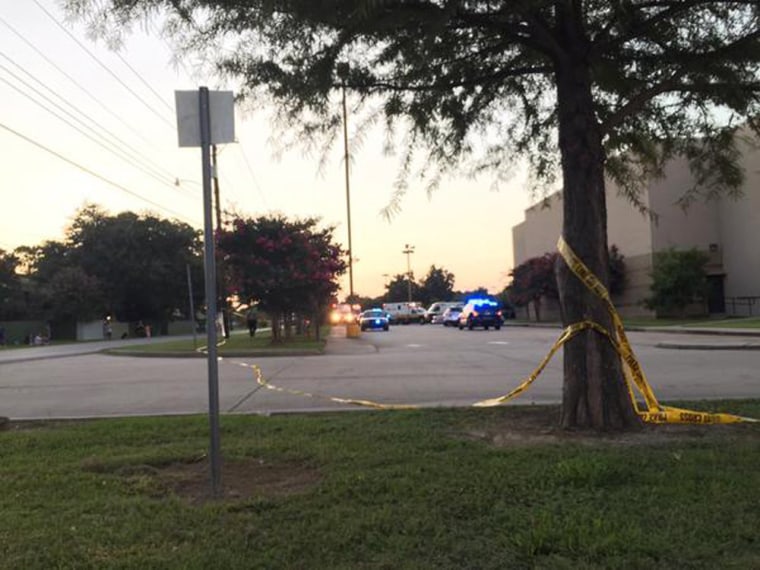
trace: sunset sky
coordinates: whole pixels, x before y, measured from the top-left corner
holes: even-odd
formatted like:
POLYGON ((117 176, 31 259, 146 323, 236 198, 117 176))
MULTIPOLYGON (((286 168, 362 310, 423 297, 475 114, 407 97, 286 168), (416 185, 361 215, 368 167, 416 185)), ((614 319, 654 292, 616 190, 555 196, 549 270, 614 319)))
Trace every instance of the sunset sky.
MULTIPOLYGON (((204 85, 211 89, 234 90, 234 86, 206 77, 190 76, 196 69, 190 62, 174 65, 170 46, 159 37, 156 25, 136 30, 118 52, 109 51, 102 40, 89 39, 81 25, 68 22, 55 0, 30 0, 23 2, 3 2, 0 11, 0 145, 5 179, 0 217, 0 248, 7 250, 61 237, 76 210, 86 202, 97 203, 112 213, 129 210, 179 219, 201 229, 202 215, 200 150, 178 147, 174 103, 174 90, 192 90, 204 85)), ((405 243, 415 246, 410 265, 417 279, 425 275, 432 264, 455 274, 457 290, 483 286, 496 293, 507 284, 512 264, 511 227, 520 222, 530 202, 525 173, 517 170, 513 179, 494 192, 491 179, 449 178, 430 196, 412 180, 400 213, 388 222, 380 212, 390 201, 398 171, 398 157, 384 157, 382 132, 370 132, 361 146, 353 145, 350 181, 351 214, 355 293, 370 296, 381 295, 390 276, 406 271, 405 243)), ((342 141, 329 151, 327 161, 320 170, 319 157, 295 149, 276 158, 277 143, 267 117, 237 110, 236 117, 236 143, 220 147, 219 164, 222 207, 250 215, 278 212, 290 217, 315 216, 336 227, 336 239, 347 245, 346 198, 342 141)), ((349 139, 356 136, 349 116, 349 139)), ((347 276, 343 281, 344 294, 348 288, 347 276)))

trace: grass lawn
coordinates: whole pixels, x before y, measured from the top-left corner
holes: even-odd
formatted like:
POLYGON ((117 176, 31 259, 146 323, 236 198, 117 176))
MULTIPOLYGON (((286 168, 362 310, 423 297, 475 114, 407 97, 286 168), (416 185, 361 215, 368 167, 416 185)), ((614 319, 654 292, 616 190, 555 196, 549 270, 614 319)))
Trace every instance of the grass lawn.
MULTIPOLYGON (((272 344, 271 330, 262 330, 257 332, 255 337, 251 338, 246 331, 233 332, 230 336, 218 349, 219 355, 239 354, 249 352, 253 353, 270 352, 307 351, 321 352, 324 348, 330 328, 325 326, 321 330, 321 338, 318 342, 312 337, 308 337, 304 335, 294 335, 289 341, 278 344, 272 344)), ((196 343, 191 339, 172 340, 113 349, 108 352, 117 353, 122 352, 135 353, 191 353, 200 347, 205 347, 206 343, 205 334, 199 334, 196 343)))
POLYGON ((737 328, 760 329, 760 317, 753 318, 734 318, 714 321, 704 322, 697 324, 688 324, 685 326, 705 326, 719 328, 737 328))
MULTIPOLYGON (((282 568, 325 569, 516 568, 760 568, 760 425, 647 427, 642 433, 604 437, 553 430, 557 408, 514 406, 492 409, 435 410, 272 416, 222 416, 224 499, 207 501, 208 471, 203 457, 208 445, 207 418, 200 416, 15 424, 0 434, 0 513, 0 568, 282 568)), ((686 403, 688 407, 760 417, 760 400, 686 403)))

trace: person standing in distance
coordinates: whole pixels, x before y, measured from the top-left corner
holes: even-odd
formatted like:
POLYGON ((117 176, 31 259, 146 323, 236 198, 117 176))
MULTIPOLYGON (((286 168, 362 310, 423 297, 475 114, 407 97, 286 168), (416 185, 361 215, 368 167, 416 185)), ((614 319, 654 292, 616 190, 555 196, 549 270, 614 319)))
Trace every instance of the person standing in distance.
POLYGON ((255 335, 257 328, 257 324, 258 320, 257 315, 257 311, 255 305, 251 305, 246 315, 246 320, 249 331, 249 334, 252 339, 255 335))

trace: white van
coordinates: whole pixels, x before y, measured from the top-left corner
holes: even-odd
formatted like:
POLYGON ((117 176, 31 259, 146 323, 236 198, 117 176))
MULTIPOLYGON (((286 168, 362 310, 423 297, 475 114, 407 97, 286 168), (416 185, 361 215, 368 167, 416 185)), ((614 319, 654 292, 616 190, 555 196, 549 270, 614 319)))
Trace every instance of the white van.
POLYGON ((425 323, 425 309, 420 306, 418 302, 397 302, 393 303, 383 303, 382 308, 389 316, 390 324, 400 324, 421 323, 425 323))
POLYGON ((464 303, 458 302, 433 302, 425 313, 425 322, 428 323, 439 324, 443 322, 442 319, 443 314, 447 308, 456 307, 462 307, 464 303))

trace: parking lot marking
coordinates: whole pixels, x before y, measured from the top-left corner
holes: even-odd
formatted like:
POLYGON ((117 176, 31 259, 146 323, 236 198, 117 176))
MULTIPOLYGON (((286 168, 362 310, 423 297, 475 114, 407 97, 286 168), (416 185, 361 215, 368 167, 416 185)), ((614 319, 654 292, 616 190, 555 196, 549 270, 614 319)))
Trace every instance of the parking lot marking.
POLYGON ((418 348, 423 346, 424 345, 416 344, 408 344, 407 347, 414 348, 418 348))
POLYGON ((510 343, 507 341, 489 341, 488 344, 501 345, 506 345, 510 343))

